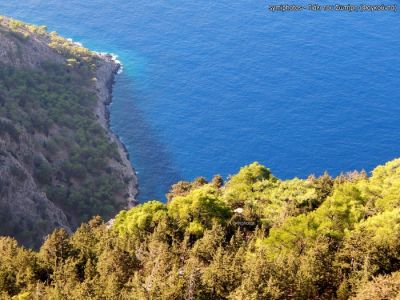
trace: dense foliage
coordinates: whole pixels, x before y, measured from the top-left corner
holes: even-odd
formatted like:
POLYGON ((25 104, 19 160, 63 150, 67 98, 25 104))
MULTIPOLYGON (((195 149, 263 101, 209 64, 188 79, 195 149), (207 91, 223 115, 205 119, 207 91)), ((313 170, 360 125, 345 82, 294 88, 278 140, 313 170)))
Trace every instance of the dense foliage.
MULTIPOLYGON (((47 33, 46 28, 29 25, 10 19, 1 25, 3 18, 0 17, 0 31, 4 34, 12 35, 11 41, 20 49, 35 34, 34 38, 42 37, 65 61, 45 61, 35 67, 16 66, 11 63, 6 65, 0 63, 0 139, 10 139, 14 144, 8 147, 23 168, 31 172, 36 182, 47 197, 65 212, 72 227, 76 227, 81 223, 89 220, 91 216, 99 214, 106 218, 110 218, 126 205, 124 180, 114 174, 116 168, 109 167, 115 162, 121 160, 115 143, 111 142, 107 132, 99 123, 95 114, 95 107, 98 100, 96 93, 96 67, 100 60, 96 54, 72 42, 60 37, 55 33, 47 33)), ((7 233, 30 245, 38 242, 29 238, 33 233, 15 223, 12 228, 7 228, 7 233)), ((11 172, 13 176, 22 183, 26 180, 26 173, 13 165, 11 172)), ((32 231, 42 222, 47 222, 43 219, 30 226, 32 231)), ((2 185, 7 184, 0 179, 0 194, 2 185)), ((0 157, 6 153, 0 153, 0 157)))
POLYGON ((74 207, 80 217, 84 218, 98 212, 106 214, 116 210, 109 207, 114 202, 104 203, 122 187, 105 169, 108 158, 119 159, 115 144, 110 144, 105 132, 96 121, 93 113, 96 97, 82 85, 88 79, 84 74, 69 72, 67 67, 49 64, 45 66, 43 71, 21 70, 5 66, 0 66, 0 115, 12 121, 12 123, 0 122, 0 133, 6 130, 17 140, 21 130, 37 135, 41 134, 45 137, 36 144, 45 157, 25 157, 24 162, 28 165, 33 165, 37 181, 48 188, 48 196, 61 206, 74 207), (74 179, 80 182, 74 189, 74 179))
POLYGON ((27 299, 245 299, 398 299, 400 293, 400 158, 375 169, 369 178, 365 172, 355 172, 331 178, 327 173, 320 177, 311 176, 307 179, 278 180, 265 166, 255 163, 243 168, 225 183, 217 175, 209 184, 203 177, 191 182, 180 182, 172 187, 166 204, 156 201, 151 201, 119 214, 112 224, 106 224, 98 217, 83 225, 71 236, 59 229, 49 236, 38 252, 20 248, 12 238, 0 238, 0 290, 4 298, 27 299))

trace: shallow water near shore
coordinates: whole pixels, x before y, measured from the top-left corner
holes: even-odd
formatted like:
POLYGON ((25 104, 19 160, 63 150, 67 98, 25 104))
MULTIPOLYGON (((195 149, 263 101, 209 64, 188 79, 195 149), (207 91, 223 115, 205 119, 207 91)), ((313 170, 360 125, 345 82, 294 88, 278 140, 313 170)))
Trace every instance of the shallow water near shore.
MULTIPOLYGON (((93 50, 117 53, 124 66, 124 72, 118 76, 114 89, 114 101, 110 108, 112 129, 119 135, 129 151, 131 160, 138 174, 140 189, 140 200, 162 199, 171 184, 181 179, 189 180, 201 175, 209 178, 218 173, 224 176, 237 172, 240 167, 253 161, 258 161, 270 167, 275 175, 281 178, 305 177, 311 173, 321 174, 326 170, 335 176, 341 171, 364 168, 370 170, 376 165, 400 156, 400 57, 400 13, 380 12, 369 13, 327 12, 271 13, 267 11, 268 3, 264 1, 210 1, 146 1, 54 0, 48 1, 28 0, 21 4, 11 1, 0 2, 0 13, 28 22, 47 25, 49 29, 80 42, 93 50)), ((384 0, 388 4, 400 4, 398 0, 392 1, 384 0)))

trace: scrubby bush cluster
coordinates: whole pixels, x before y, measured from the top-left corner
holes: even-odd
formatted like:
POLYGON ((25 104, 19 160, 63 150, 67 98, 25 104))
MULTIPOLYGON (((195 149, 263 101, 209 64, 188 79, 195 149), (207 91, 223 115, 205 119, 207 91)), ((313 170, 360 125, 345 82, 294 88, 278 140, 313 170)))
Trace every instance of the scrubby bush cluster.
POLYGON ((15 37, 21 42, 29 40, 31 38, 32 34, 46 40, 49 46, 54 49, 59 53, 66 57, 70 66, 80 64, 81 67, 94 70, 96 66, 95 63, 98 58, 97 54, 84 47, 80 44, 64 38, 60 36, 55 32, 48 32, 46 26, 38 26, 25 23, 21 21, 10 18, 6 18, 0 15, 0 24, 9 29, 7 33, 15 37))
POLYGON ((29 157, 25 158, 25 164, 32 166, 36 180, 47 190, 49 197, 60 205, 74 208, 81 220, 88 220, 88 216, 98 213, 109 216, 118 209, 115 202, 110 199, 123 188, 122 183, 117 181, 107 168, 108 159, 119 159, 116 145, 109 142, 106 131, 98 124, 93 112, 96 98, 89 88, 91 85, 86 74, 79 72, 70 72, 66 66, 55 64, 46 64, 42 70, 24 70, 6 66, 0 66, 0 97, 3 101, 0 105, 0 116, 7 120, 0 120, 0 134, 8 134, 15 140, 19 140, 20 130, 34 136, 44 136, 36 143, 37 153, 41 153, 45 156, 29 157))
MULTIPOLYGON (((36 182, 47 197, 65 212, 72 227, 77 227, 80 223, 88 221, 92 216, 98 214, 106 218, 114 216, 125 204, 125 191, 124 180, 115 175, 116 170, 110 167, 110 161, 120 161, 116 143, 111 142, 107 132, 99 123, 94 111, 97 104, 96 86, 94 82, 96 65, 99 61, 98 55, 72 42, 60 37, 55 33, 47 33, 45 27, 38 27, 7 18, 0 18, 0 33, 14 34, 18 36, 27 34, 25 39, 14 39, 17 51, 30 37, 43 38, 54 49, 65 57, 65 62, 43 62, 35 68, 16 67, 11 63, 7 65, 0 63, 0 139, 11 140, 12 155, 33 175, 36 182)), ((13 229, 6 230, 28 246, 36 243, 28 237, 31 233, 16 223, 13 229)), ((26 178, 24 172, 13 168, 11 173, 22 183, 26 178)), ((34 223, 31 227, 34 231, 34 223)))
POLYGON ((365 172, 355 172, 331 178, 327 173, 320 177, 311 176, 307 179, 279 180, 265 167, 257 163, 244 167, 224 184, 219 176, 208 183, 203 177, 192 182, 180 182, 172 187, 167 204, 157 201, 150 201, 127 211, 122 211, 113 222, 105 224, 98 217, 84 224, 70 237, 60 229, 49 236, 38 252, 20 248, 12 238, 0 238, 0 290, 5 298, 14 296, 17 299, 238 299, 398 299, 400 291, 400 158, 375 169, 369 178, 365 172))

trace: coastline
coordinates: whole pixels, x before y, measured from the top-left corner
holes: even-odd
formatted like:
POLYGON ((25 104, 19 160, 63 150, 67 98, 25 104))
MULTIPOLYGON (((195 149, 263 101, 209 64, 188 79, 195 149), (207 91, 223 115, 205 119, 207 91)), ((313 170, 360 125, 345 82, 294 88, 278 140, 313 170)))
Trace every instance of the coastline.
POLYGON ((7 219, 0 227, 1 234, 12 236, 27 247, 39 247, 46 236, 58 228, 63 228, 69 235, 91 216, 100 215, 105 219, 115 216, 121 209, 128 209, 138 204, 136 197, 138 190, 137 178, 128 156, 127 150, 117 136, 110 128, 108 106, 112 100, 113 82, 122 65, 111 55, 94 52, 70 40, 65 39, 55 33, 47 33, 46 28, 28 24, 6 17, 0 16, 0 64, 4 69, 1 85, 8 87, 9 75, 18 78, 13 86, 2 90, 0 101, 4 105, 0 119, 0 166, 0 210, 7 219), (51 99, 56 99, 63 103, 55 112, 43 106, 46 88, 51 89, 51 99), (86 146, 89 152, 72 162, 73 147, 86 146), (76 131, 75 122, 84 121, 83 129, 84 141, 80 145, 76 131), (76 107, 63 111, 62 108, 75 105, 74 100, 91 95, 92 101, 87 100, 77 103, 76 107), (32 105, 26 108, 17 92, 22 90, 32 105), (76 173, 64 167, 64 163, 83 167, 76 173), (56 73, 59 69, 67 71, 53 80, 53 69, 56 73), (72 117, 63 123, 53 116, 61 117, 65 116, 72 117), (72 71, 73 75, 72 83, 66 74, 72 71), (77 192, 75 200, 69 198, 72 192, 77 192), (20 122, 21 116, 28 119, 27 123, 20 122), (94 192, 104 184, 104 191, 94 192), (58 90, 53 84, 66 86, 58 90), (30 90, 35 92, 32 98, 28 97, 30 90), (14 113, 8 113, 8 102, 14 113), (97 145, 104 147, 97 152, 97 145), (86 67, 81 73, 79 67, 86 67), (94 159, 85 165, 87 159, 94 159), (76 207, 81 201, 83 207, 76 207), (93 132, 86 128, 95 128, 93 132), (44 123, 36 124, 43 119, 44 123), (63 136, 62 141, 57 138, 63 136))
POLYGON ((121 161, 119 168, 128 182, 126 182, 128 189, 127 208, 131 208, 138 204, 136 197, 138 193, 138 181, 136 173, 129 159, 129 154, 124 144, 122 143, 117 134, 112 131, 110 127, 110 113, 107 107, 111 104, 113 95, 113 86, 115 82, 115 78, 122 66, 119 62, 117 62, 114 56, 110 54, 102 54, 98 54, 100 58, 96 72, 96 86, 98 99, 97 104, 95 109, 95 113, 101 126, 107 131, 110 141, 116 143, 121 161))

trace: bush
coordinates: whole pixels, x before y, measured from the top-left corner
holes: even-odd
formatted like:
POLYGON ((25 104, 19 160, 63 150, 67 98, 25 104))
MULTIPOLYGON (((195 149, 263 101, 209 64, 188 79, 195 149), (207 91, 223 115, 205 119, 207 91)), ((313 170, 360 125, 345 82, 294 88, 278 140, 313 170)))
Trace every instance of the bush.
POLYGON ((10 168, 10 171, 11 175, 15 177, 18 181, 22 182, 26 180, 27 176, 23 170, 18 166, 14 165, 13 164, 10 168))
POLYGON ((51 184, 52 180, 53 173, 53 169, 47 162, 43 161, 40 161, 35 164, 34 175, 35 178, 40 184, 47 185, 51 184))

